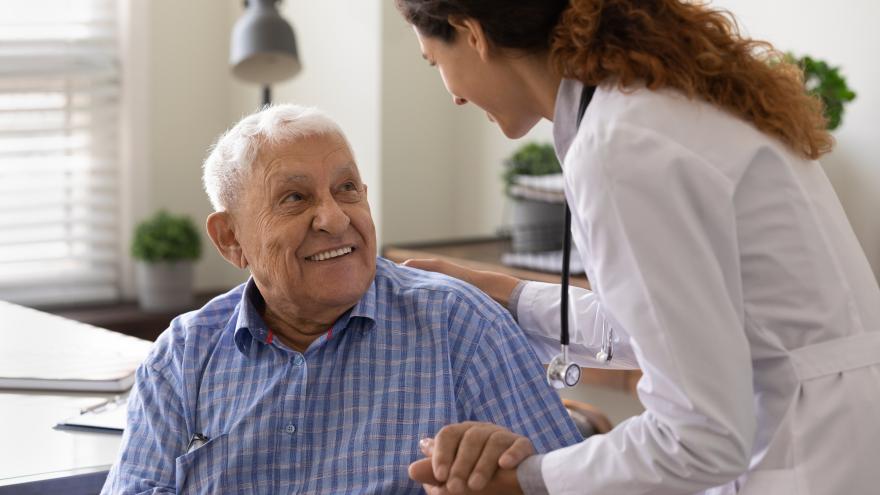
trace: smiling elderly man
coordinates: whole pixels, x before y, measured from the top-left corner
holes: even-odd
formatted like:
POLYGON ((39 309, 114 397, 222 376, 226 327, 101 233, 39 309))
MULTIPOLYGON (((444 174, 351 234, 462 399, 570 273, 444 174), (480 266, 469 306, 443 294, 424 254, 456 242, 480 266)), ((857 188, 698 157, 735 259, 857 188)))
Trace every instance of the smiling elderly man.
POLYGON ((216 211, 207 218, 207 229, 218 251, 233 265, 250 271, 250 280, 194 312, 176 317, 139 370, 131 397, 121 453, 106 482, 103 493, 419 493, 421 488, 407 477, 407 465, 421 458, 418 439, 433 435, 446 424, 469 420, 494 422, 529 437, 539 451, 549 451, 581 440, 556 394, 544 383, 543 370, 508 313, 474 288, 444 276, 402 267, 377 257, 375 231, 364 185, 347 141, 337 125, 315 109, 280 104, 247 117, 220 138, 204 165, 204 184, 216 211))

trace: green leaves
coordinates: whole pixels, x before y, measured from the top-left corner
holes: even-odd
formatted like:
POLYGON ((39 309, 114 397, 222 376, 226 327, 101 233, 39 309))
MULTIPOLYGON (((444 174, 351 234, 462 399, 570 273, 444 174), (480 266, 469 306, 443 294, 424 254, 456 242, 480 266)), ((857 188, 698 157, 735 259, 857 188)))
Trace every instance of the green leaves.
POLYGON ((505 182, 505 190, 509 195, 510 187, 512 186, 514 177, 518 175, 545 175, 561 173, 561 168, 552 145, 546 144, 528 143, 521 147, 509 158, 505 162, 506 169, 503 174, 503 178, 505 182))
POLYGON ((157 214, 138 225, 132 242, 131 253, 134 258, 149 262, 192 260, 198 259, 201 253, 201 244, 199 235, 193 223, 188 217, 172 215, 161 209, 157 214))
POLYGON ((807 91, 820 97, 824 104, 828 130, 835 130, 841 125, 845 104, 853 101, 856 97, 856 93, 849 88, 844 77, 839 73, 839 68, 829 66, 826 62, 807 56, 797 58, 790 52, 787 57, 802 68, 804 75, 804 80, 807 91))

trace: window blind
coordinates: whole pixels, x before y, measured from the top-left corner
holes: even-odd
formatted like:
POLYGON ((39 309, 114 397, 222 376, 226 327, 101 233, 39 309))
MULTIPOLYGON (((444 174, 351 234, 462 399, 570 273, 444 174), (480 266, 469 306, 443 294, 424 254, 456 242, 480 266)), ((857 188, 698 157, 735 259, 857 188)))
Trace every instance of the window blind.
POLYGON ((0 298, 26 304, 49 304, 114 299, 119 293, 118 198, 118 139, 120 92, 120 77, 117 36, 117 8, 114 0, 6 0, 0 11, 0 298))

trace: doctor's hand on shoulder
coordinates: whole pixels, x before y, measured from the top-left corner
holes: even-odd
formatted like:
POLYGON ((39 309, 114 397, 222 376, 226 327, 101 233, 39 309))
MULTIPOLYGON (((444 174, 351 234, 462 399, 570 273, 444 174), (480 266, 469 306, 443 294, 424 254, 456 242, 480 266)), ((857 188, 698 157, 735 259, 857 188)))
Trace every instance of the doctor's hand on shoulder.
POLYGON ((407 259, 402 265, 413 268, 441 273, 461 280, 475 286, 506 308, 511 294, 520 281, 518 278, 501 273, 471 269, 451 262, 439 259, 407 259))
POLYGON ((525 459, 535 454, 531 440, 494 424, 475 422, 465 422, 444 427, 439 431, 434 439, 423 439, 419 446, 426 458, 412 463, 409 468, 409 474, 412 479, 422 483, 428 495, 503 494, 522 494, 518 481, 515 468, 525 459))

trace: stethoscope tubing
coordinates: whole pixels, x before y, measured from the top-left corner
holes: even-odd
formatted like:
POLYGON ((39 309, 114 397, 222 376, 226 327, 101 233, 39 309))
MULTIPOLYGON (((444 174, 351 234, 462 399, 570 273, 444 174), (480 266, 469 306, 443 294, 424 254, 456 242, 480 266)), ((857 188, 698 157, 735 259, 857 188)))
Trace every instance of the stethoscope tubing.
POLYGON ((569 339, 568 316, 570 273, 571 241, 571 212, 566 200, 565 207, 563 250, 561 285, 560 326, 560 344, 566 351, 570 341, 569 339))
MULTIPOLYGON (((561 354, 551 361, 551 366, 548 370, 548 381, 561 383, 567 386, 574 386, 581 375, 578 366, 569 360, 568 348, 570 343, 569 324, 569 302, 570 266, 572 235, 571 229, 572 217, 571 210, 566 199, 564 203, 565 207, 561 285, 560 316, 560 338, 561 354), (578 368, 576 374, 578 378, 572 383, 561 378, 566 371, 571 368, 578 368)), ((581 95, 576 124, 579 129, 582 120, 595 92, 596 86, 585 86, 581 95)), ((612 359, 612 349, 613 329, 606 334, 604 321, 603 323, 602 348, 597 355, 597 360, 608 362, 612 359)))

